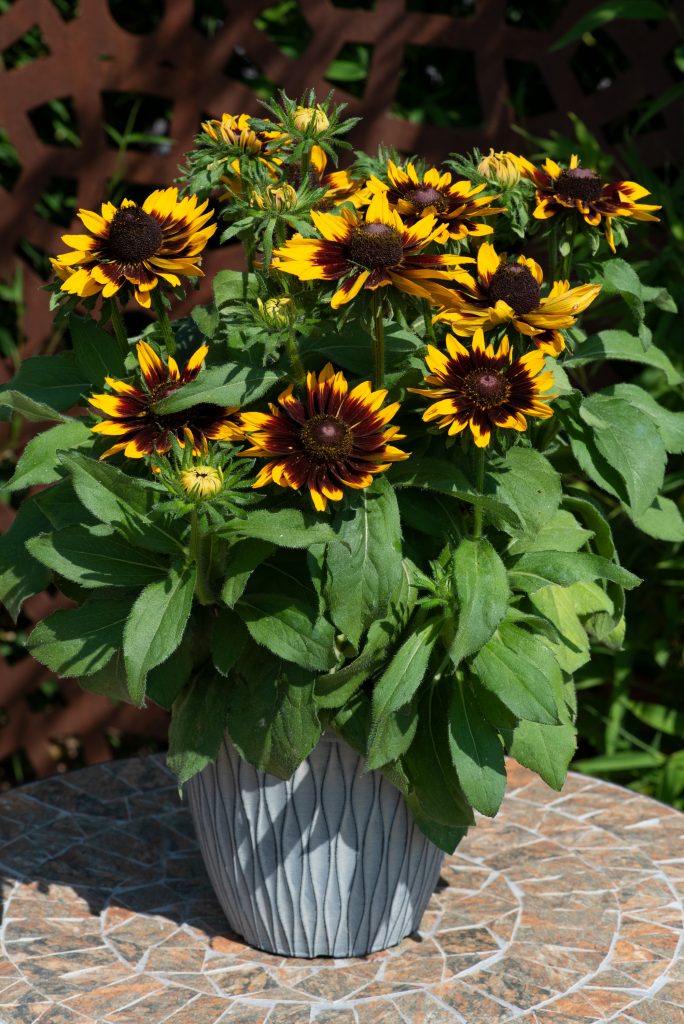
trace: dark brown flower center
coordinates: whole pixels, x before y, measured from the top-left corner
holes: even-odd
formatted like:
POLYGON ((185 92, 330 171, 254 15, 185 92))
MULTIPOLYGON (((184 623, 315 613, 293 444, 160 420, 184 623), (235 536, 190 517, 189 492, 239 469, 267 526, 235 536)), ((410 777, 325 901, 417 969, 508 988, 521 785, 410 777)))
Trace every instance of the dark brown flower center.
POLYGON ((345 423, 335 417, 327 415, 317 415, 308 420, 302 428, 300 437, 303 449, 312 460, 323 463, 344 457, 351 451, 353 442, 352 431, 345 423))
POLYGON ((163 237, 162 227, 157 220, 136 206, 122 208, 115 213, 110 225, 107 246, 107 255, 112 259, 125 263, 141 262, 152 256, 160 247, 163 237))
POLYGON ((398 232, 384 224, 376 222, 362 224, 354 230, 349 244, 350 256, 353 261, 369 269, 381 269, 387 267, 395 266, 400 263, 403 255, 403 244, 402 239, 398 232))
POLYGON ((564 198, 570 200, 578 200, 589 202, 597 200, 601 195, 603 187, 603 181, 596 172, 590 169, 578 167, 566 170, 561 173, 556 182, 557 192, 564 198))
POLYGON ((464 389, 472 401, 480 408, 485 409, 500 405, 507 400, 510 392, 510 387, 504 376, 490 369, 479 369, 469 373, 464 380, 464 389))
POLYGON ((516 263, 503 264, 495 273, 490 283, 488 291, 490 301, 494 304, 501 299, 505 302, 519 315, 530 312, 539 305, 540 295, 540 287, 530 271, 526 266, 516 263))
POLYGON ((443 210, 446 205, 445 197, 435 188, 426 186, 409 191, 405 198, 415 206, 420 212, 430 206, 434 206, 437 211, 443 210))

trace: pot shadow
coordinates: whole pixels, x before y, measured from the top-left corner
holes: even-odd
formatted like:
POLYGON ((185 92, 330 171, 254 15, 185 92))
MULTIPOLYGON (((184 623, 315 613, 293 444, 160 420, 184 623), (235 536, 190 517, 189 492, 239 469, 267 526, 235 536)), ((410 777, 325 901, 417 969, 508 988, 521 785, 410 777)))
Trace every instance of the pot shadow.
MULTIPOLYGON (((22 786, 0 798, 0 926, 8 905, 7 922, 28 913, 26 902, 16 911, 11 900, 39 894, 48 905, 41 912, 56 919, 75 915, 78 904, 95 919, 115 908, 148 917, 161 917, 178 927, 187 926, 203 931, 210 945, 218 938, 240 943, 243 938, 231 930, 217 902, 199 850, 187 801, 181 800, 175 778, 165 766, 163 754, 111 763, 22 786)), ((29 949, 28 939, 21 939, 23 952, 41 956, 38 936, 35 950, 29 949)), ((6 941, 12 942, 12 927, 6 928, 6 941)), ((440 877, 437 888, 448 884, 440 877)), ((410 938, 421 941, 416 932, 410 938)))

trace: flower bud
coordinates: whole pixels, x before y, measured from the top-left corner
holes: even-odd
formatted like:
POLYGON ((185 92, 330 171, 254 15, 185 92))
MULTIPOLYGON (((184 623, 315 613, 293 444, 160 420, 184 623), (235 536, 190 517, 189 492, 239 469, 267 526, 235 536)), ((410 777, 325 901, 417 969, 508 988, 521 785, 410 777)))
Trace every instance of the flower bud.
POLYGON ((277 212, 290 210, 296 206, 298 199, 296 190, 289 184, 285 183, 280 185, 267 185, 262 195, 254 190, 252 194, 252 203, 262 209, 269 209, 277 212))
POLYGON ((214 496, 222 489, 224 480, 223 473, 219 468, 203 465, 198 465, 180 472, 179 479, 182 488, 189 497, 195 500, 199 500, 214 496))
POLYGON ((269 298, 264 302, 259 298, 257 298, 257 303, 262 320, 269 326, 276 328, 285 328, 293 322, 296 312, 296 308, 293 299, 287 296, 269 298))
POLYGON ((326 131, 329 126, 329 121, 325 112, 319 104, 315 108, 298 106, 296 109, 293 120, 295 127, 302 132, 306 132, 311 126, 313 121, 313 133, 316 135, 326 131))
POLYGON ((517 184, 521 177, 520 166, 516 156, 510 152, 496 152, 491 148, 489 154, 481 160, 478 166, 479 173, 490 180, 494 181, 503 187, 510 188, 517 184))

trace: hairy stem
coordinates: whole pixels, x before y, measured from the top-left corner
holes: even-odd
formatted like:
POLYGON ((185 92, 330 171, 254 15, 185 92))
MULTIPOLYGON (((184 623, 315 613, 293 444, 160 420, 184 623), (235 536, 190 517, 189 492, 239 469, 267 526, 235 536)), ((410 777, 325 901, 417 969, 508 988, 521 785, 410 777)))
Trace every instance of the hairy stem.
POLYGON ((436 338, 434 328, 432 321, 432 307, 427 299, 422 299, 422 309, 425 328, 425 339, 426 343, 436 345, 436 338))
POLYGON ((289 330, 287 336, 287 349, 290 362, 291 375, 295 383, 299 385, 303 385, 305 378, 305 371, 301 359, 294 331, 289 330))
MULTIPOLYGON (((476 490, 479 495, 482 495, 484 490, 484 483, 486 452, 484 448, 477 447, 475 453, 475 462, 476 490)), ((473 531, 472 538, 478 540, 482 537, 483 517, 482 506, 478 504, 474 506, 473 531)))
POLYGON ((373 383, 375 389, 384 387, 385 357, 384 332, 384 324, 382 306, 382 300, 378 289, 372 293, 373 344, 373 383))
POLYGON ((173 357, 176 352, 176 343, 168 313, 164 304, 161 292, 158 287, 151 290, 152 305, 157 316, 158 322, 168 354, 173 357))
POLYGON ((127 333, 122 314, 116 297, 115 296, 110 299, 110 314, 112 327, 117 341, 124 357, 128 354, 129 347, 127 333))
POLYGON ((213 604, 213 597, 209 581, 211 565, 211 537, 203 535, 197 510, 193 510, 191 522, 190 555, 197 567, 197 573, 195 589, 195 594, 199 603, 203 605, 213 604))

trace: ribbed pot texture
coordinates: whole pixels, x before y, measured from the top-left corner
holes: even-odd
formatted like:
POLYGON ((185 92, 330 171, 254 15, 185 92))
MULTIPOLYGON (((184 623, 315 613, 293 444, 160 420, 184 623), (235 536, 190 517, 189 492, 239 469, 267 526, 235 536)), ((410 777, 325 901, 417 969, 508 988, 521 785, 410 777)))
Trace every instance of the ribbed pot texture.
POLYGON ((417 828, 400 792, 377 771, 364 772, 362 759, 334 733, 328 731, 291 778, 284 781, 253 768, 240 757, 226 735, 217 760, 188 782, 186 792, 206 868, 220 904, 233 931, 242 936, 249 945, 278 955, 302 957, 356 957, 395 945, 417 928, 438 879, 443 855, 417 828))

